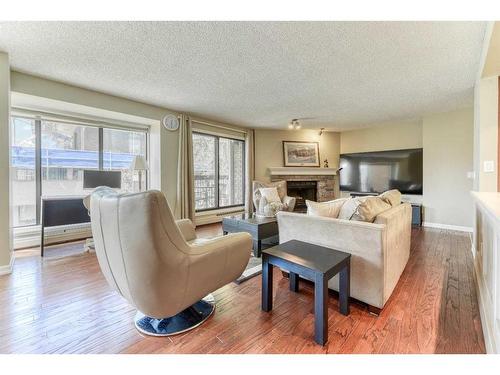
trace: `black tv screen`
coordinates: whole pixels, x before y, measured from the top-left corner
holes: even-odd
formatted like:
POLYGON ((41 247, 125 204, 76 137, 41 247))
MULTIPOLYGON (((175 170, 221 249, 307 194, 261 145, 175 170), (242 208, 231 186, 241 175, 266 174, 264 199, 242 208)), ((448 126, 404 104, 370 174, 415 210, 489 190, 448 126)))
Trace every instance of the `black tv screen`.
POLYGON ((92 189, 101 186, 106 186, 112 188, 121 189, 121 171, 112 171, 90 170, 83 170, 83 189, 92 189))
POLYGON ((423 149, 411 149, 345 154, 340 154, 340 190, 344 191, 364 193, 379 193, 393 189, 397 189, 403 194, 422 194, 423 176, 423 149))

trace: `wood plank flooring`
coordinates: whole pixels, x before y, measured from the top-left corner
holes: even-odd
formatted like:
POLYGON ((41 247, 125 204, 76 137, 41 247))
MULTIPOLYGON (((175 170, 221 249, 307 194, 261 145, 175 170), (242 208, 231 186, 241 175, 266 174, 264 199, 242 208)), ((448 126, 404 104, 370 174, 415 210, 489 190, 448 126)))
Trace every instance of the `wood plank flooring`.
MULTIPOLYGON (((304 283, 300 283, 300 291, 297 295, 288 291, 288 281, 276 270, 274 280, 274 308, 270 314, 260 311, 260 275, 240 285, 232 283, 214 293, 217 303, 216 312, 204 325, 193 331, 181 335, 164 338, 145 337, 135 329, 133 323, 134 309, 108 287, 99 269, 95 254, 81 253, 83 244, 79 242, 52 247, 48 252, 50 256, 42 260, 37 249, 17 251, 14 273, 0 278, 0 353, 484 353, 485 349, 477 303, 469 235, 463 233, 430 229, 414 229, 412 235, 412 249, 409 262, 392 296, 379 317, 372 316, 362 304, 351 304, 351 315, 346 317, 338 313, 338 299, 331 296, 329 306, 329 341, 323 348, 313 342, 313 289, 304 283), (58 252, 67 256, 56 259, 58 252)), ((221 232, 220 224, 198 228, 198 235, 209 237, 221 232)))

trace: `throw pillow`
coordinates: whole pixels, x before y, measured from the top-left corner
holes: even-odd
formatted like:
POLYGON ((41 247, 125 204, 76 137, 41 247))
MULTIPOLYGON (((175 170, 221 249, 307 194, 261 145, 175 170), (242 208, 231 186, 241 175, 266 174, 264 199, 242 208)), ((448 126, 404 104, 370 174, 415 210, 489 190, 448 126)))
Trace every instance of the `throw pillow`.
POLYGON ((366 199, 357 206, 356 212, 352 215, 352 220, 358 221, 373 222, 377 216, 383 212, 388 210, 392 208, 392 206, 381 198, 379 197, 369 197, 366 199))
POLYGON ((281 203, 281 199, 280 198, 276 187, 271 187, 267 188, 260 188, 259 190, 262 196, 266 199, 267 203, 275 202, 280 203, 281 203))
POLYGON ((325 202, 317 202, 306 200, 307 210, 307 215, 324 217, 337 218, 341 209, 342 205, 349 199, 347 198, 342 198, 334 200, 325 202))
POLYGON ((401 202, 401 194, 397 189, 393 189, 385 192, 379 195, 379 197, 387 203, 394 207, 400 204, 401 202))
POLYGON ((275 187, 281 200, 286 196, 287 190, 287 184, 285 180, 281 180, 283 181, 277 181, 270 183, 263 183, 258 181, 254 181, 253 184, 253 188, 254 192, 258 192, 260 188, 271 188, 275 187))
POLYGON ((361 203, 369 197, 357 197, 355 198, 348 198, 342 206, 338 215, 338 219, 351 220, 354 214, 355 214, 356 210, 360 203, 361 203))

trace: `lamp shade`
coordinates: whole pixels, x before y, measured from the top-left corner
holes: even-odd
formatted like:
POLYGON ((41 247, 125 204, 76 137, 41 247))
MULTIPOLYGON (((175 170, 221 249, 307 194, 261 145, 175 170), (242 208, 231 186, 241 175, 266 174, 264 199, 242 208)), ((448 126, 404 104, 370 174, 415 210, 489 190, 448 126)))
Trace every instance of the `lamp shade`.
POLYGON ((131 164, 130 169, 132 171, 138 171, 147 170, 148 168, 147 162, 146 161, 144 157, 140 155, 135 155, 131 164))

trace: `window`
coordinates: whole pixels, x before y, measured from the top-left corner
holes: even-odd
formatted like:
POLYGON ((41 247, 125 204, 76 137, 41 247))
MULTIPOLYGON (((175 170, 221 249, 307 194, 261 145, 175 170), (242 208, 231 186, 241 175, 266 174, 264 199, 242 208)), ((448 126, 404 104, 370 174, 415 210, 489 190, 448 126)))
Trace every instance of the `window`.
MULTIPOLYGON (((146 158, 146 133, 142 132, 128 131, 104 128, 103 131, 103 169, 108 170, 120 170, 122 178, 122 191, 130 192, 135 191, 139 191, 139 173, 131 171, 129 169, 135 155, 140 155, 146 158)), ((146 186, 145 182, 147 179, 145 173, 141 173, 141 187, 146 186)))
MULTIPOLYGON (((148 132, 139 130, 118 130, 105 127, 29 118, 15 116, 11 118, 11 168, 13 211, 13 227, 39 224, 40 196, 83 195, 87 193, 83 188, 83 170, 88 169, 122 170, 122 192, 131 192, 138 191, 139 185, 138 173, 132 173, 129 169, 134 156, 141 155, 146 159, 148 132)), ((142 187, 146 186, 147 176, 142 172, 142 187)))
POLYGON ((194 174, 195 208, 198 211, 243 205, 244 203, 244 170, 245 166, 244 159, 244 141, 240 140, 200 133, 193 133, 193 152, 194 174))
POLYGON ((72 195, 83 195, 83 169, 99 169, 99 130, 95 127, 70 124, 47 121, 41 121, 41 162, 42 184, 41 191, 43 196, 72 195))
POLYGON ((238 140, 223 138, 219 138, 219 207, 239 205, 243 204, 244 200, 243 192, 244 180, 244 142, 238 140))
POLYGON ((11 119, 11 167, 13 216, 13 226, 24 226, 36 224, 37 220, 36 215, 36 206, 37 202, 36 193, 35 154, 36 143, 35 126, 35 120, 18 117, 11 119))
POLYGON ((194 175, 195 205, 195 210, 203 210, 217 207, 216 196, 217 196, 216 187, 216 144, 217 138, 212 136, 195 133, 193 135, 193 153, 194 175))

